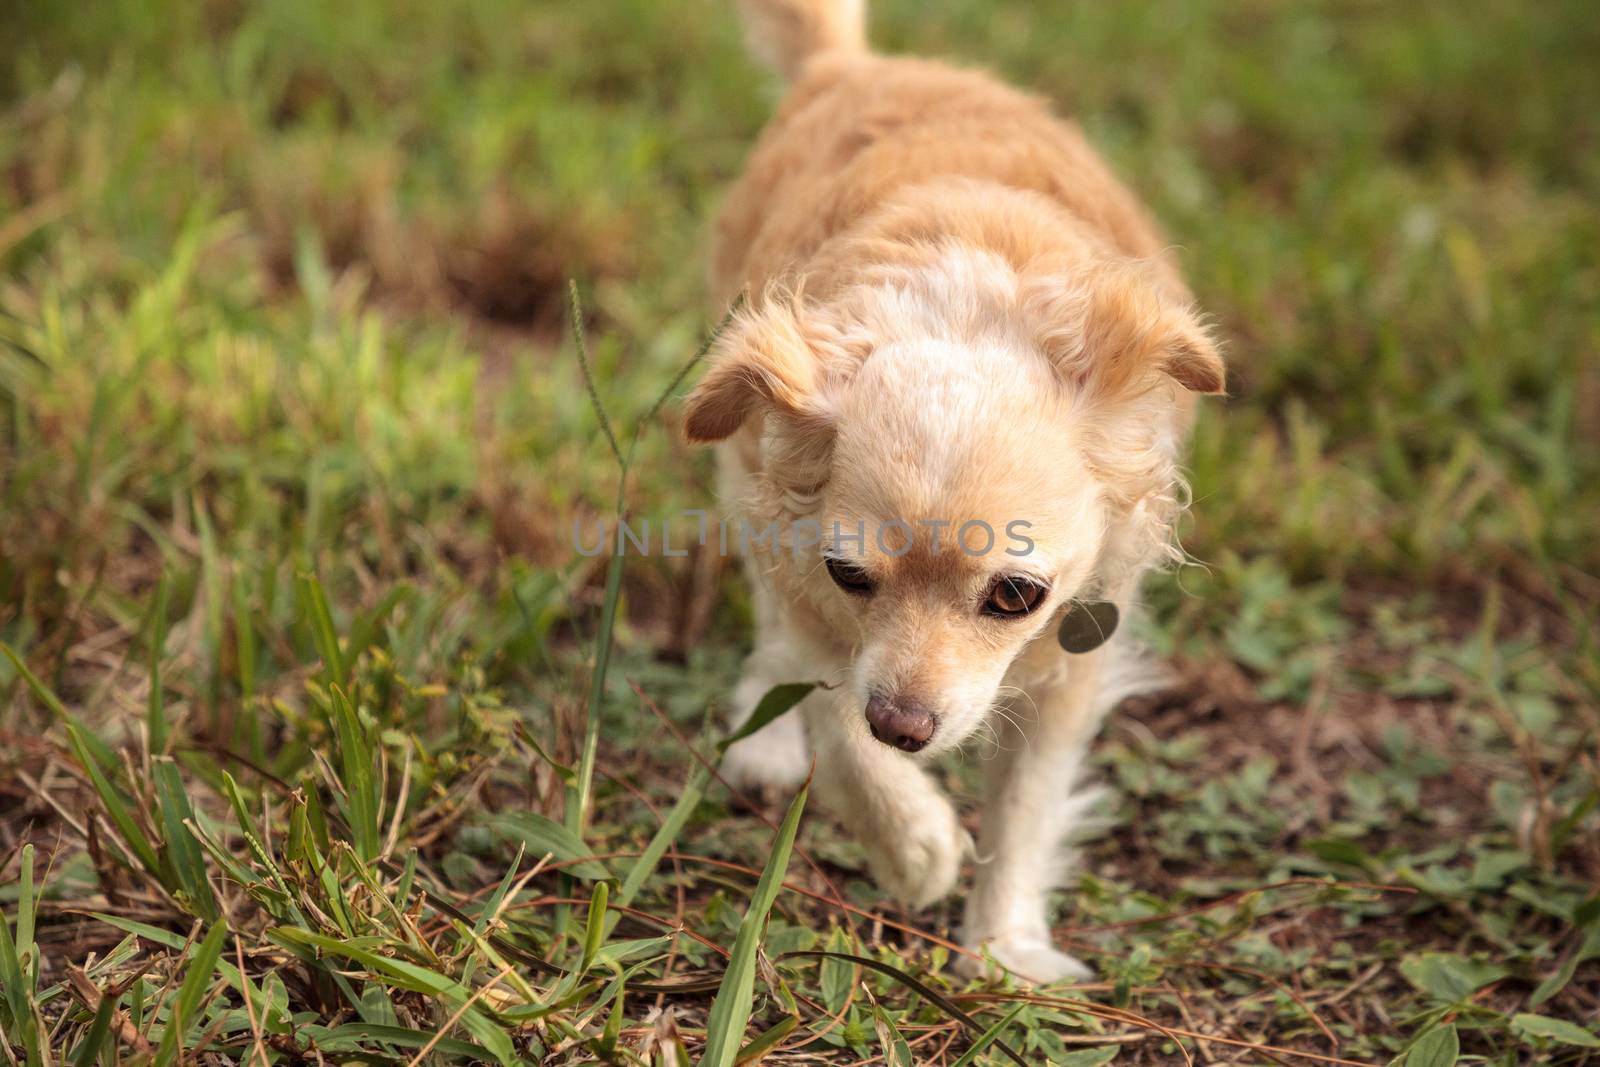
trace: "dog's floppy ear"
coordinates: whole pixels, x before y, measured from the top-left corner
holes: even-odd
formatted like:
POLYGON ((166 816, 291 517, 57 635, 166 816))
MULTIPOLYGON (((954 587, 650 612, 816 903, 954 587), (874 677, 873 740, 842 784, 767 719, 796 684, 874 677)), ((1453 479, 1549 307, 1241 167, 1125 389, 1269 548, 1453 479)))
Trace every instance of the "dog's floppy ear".
POLYGON ((815 396, 819 374, 819 362, 792 307, 772 301, 762 309, 742 312, 720 335, 711 349, 711 367, 685 403, 685 433, 691 442, 721 441, 740 429, 749 417, 761 410, 773 410, 800 420, 818 416, 815 396))
POLYGON ((1163 374, 1188 390, 1206 395, 1225 392, 1226 372, 1220 352, 1205 326, 1189 307, 1168 297, 1150 280, 1132 271, 1104 271, 1087 284, 1035 281, 1030 296, 1041 345, 1064 376, 1103 395, 1116 396, 1147 385, 1156 374, 1163 374))

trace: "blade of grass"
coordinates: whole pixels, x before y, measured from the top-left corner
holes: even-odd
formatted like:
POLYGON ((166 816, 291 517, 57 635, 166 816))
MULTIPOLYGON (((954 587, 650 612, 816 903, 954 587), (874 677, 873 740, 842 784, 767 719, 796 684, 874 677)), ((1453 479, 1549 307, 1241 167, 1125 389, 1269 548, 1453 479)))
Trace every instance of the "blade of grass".
POLYGON ((488 1049, 470 1042, 448 1038, 439 1038, 433 1034, 406 1027, 367 1023, 348 1023, 329 1029, 306 1027, 302 1030, 306 1036, 314 1039, 321 1051, 352 1052, 371 1051, 363 1048, 363 1043, 375 1042, 419 1049, 432 1041, 435 1051, 461 1060, 475 1062, 484 1060, 491 1055, 488 1049))
MULTIPOLYGON (((516 855, 506 871, 496 890, 485 903, 476 922, 472 924, 471 929, 475 935, 482 935, 499 911, 519 872, 525 852, 525 847, 519 847, 516 855)), ((404 895, 397 898, 404 899, 404 895)))
POLYGON ((593 887, 586 923, 583 951, 578 972, 580 976, 587 973, 601 947, 607 932, 605 919, 607 910, 608 884, 602 880, 593 887))
POLYGON ((399 584, 389 591, 370 613, 359 615, 352 620, 347 637, 347 654, 351 657, 357 657, 372 645, 396 608, 415 599, 415 590, 409 585, 399 584))
MULTIPOLYGON (((130 919, 105 913, 90 912, 89 917, 155 945, 159 945, 174 951, 182 951, 188 940, 182 935, 130 919)), ((249 987, 247 979, 225 958, 219 957, 215 967, 225 981, 237 988, 249 987)), ((264 1009, 269 1006, 263 994, 258 994, 258 1005, 264 1009)))
POLYGON ((192 498, 192 508, 201 550, 201 577, 199 593, 203 600, 205 666, 204 683, 214 731, 219 723, 221 696, 225 591, 225 572, 207 504, 197 491, 192 498))
POLYGON ((69 723, 66 728, 70 744, 91 781, 107 814, 115 825, 124 842, 151 875, 161 878, 163 871, 157 851, 129 811, 122 797, 106 777, 93 755, 83 733, 76 724, 69 723))
POLYGON ((611 874, 602 861, 591 858, 592 852, 584 842, 565 826, 535 812, 503 812, 486 819, 486 825, 501 837, 524 844, 529 854, 535 857, 550 855, 559 861, 576 861, 563 868, 568 873, 585 880, 596 881, 610 878, 611 874))
POLYGON ((707 1020, 707 1042, 700 1062, 703 1067, 733 1067, 751 1012, 759 949, 768 916, 782 885, 809 789, 808 782, 793 800, 774 840, 771 854, 753 893, 749 907, 740 923, 730 959, 707 1020))
POLYGON ((34 868, 35 848, 30 842, 21 849, 19 860, 18 911, 16 941, 16 952, 19 959, 26 960, 30 955, 34 945, 36 898, 34 880, 34 868))
MULTIPOLYGON (((785 953, 779 959, 808 958, 826 959, 831 958, 845 960, 893 978, 913 990, 963 1024, 975 1034, 982 1034, 984 1030, 976 1020, 948 998, 911 975, 899 969, 870 958, 853 954, 819 950, 804 950, 785 953)), ((997 1038, 993 1043, 1010 1059, 1021 1067, 1027 1067, 1026 1063, 1014 1049, 997 1038)))
POLYGON ((356 849, 361 858, 369 861, 378 855, 382 842, 381 811, 382 803, 375 771, 375 755, 370 746, 358 714, 340 685, 330 687, 334 721, 341 758, 341 784, 345 792, 347 822, 350 826, 356 849))
POLYGON ((156 789, 157 806, 161 816, 170 865, 181 886, 183 893, 199 917, 207 921, 214 921, 217 914, 215 899, 208 879, 206 865, 200 848, 187 825, 194 815, 177 766, 168 758, 155 759, 152 770, 156 789))
POLYGON ((170 588, 168 576, 163 572, 158 582, 147 626, 149 693, 147 703, 147 725, 150 747, 153 753, 164 753, 167 747, 168 725, 165 717, 162 666, 165 648, 168 604, 170 588))
POLYGON ((592 368, 583 321, 582 304, 576 279, 569 279, 570 323, 580 365, 581 374, 592 406, 606 439, 619 466, 626 469, 627 464, 612 426, 599 395, 592 368))
POLYGON ((98 1061, 109 1034, 110 1024, 120 998, 103 994, 90 1027, 83 1038, 79 1043, 72 1060, 73 1067, 90 1067, 98 1061))
MULTIPOLYGON (((13 940, 12 929, 0 911, 0 1003, 5 1007, 7 1015, 7 1028, 15 1040, 31 1027, 32 1013, 33 976, 24 958, 25 951, 20 948, 24 925, 31 927, 32 919, 27 913, 30 909, 19 905, 17 940, 13 940)), ((25 870, 23 882, 27 882, 30 871, 25 870)))
POLYGON ((630 905, 638 893, 654 874, 664 854, 676 841, 683 828, 698 807, 711 780, 711 772, 706 768, 697 765, 663 822, 629 870, 617 895, 618 903, 624 906, 630 905))
POLYGON ((384 976, 387 983, 417 992, 441 996, 459 1015, 459 1022, 503 1063, 508 1065, 516 1061, 514 1046, 508 1033, 475 1006, 472 993, 453 979, 406 961, 383 956, 354 941, 341 941, 292 927, 278 927, 268 931, 268 938, 288 948, 298 945, 319 949, 323 952, 346 957, 384 976))
POLYGON ((316 576, 308 572, 301 575, 299 581, 302 603, 302 610, 310 627, 315 644, 327 670, 329 678, 336 685, 346 685, 348 680, 346 666, 323 587, 316 576))
POLYGON ((545 764, 549 766, 567 788, 575 785, 577 778, 575 770, 557 761, 533 735, 526 723, 519 720, 514 725, 514 730, 518 738, 527 743, 545 764))
MULTIPOLYGON (((580 836, 585 832, 590 809, 604 689, 610 658, 618 602, 620 598, 623 559, 620 538, 608 563, 604 600, 595 648, 595 658, 586 707, 585 729, 575 784, 567 791, 567 825, 580 836)), ((730 308, 722 322, 656 398, 649 410, 635 425, 626 455, 622 450, 597 389, 583 324, 582 306, 576 280, 569 282, 572 333, 587 394, 618 466, 618 486, 614 517, 617 529, 625 519, 628 478, 633 454, 644 429, 696 364, 707 354, 716 337, 732 318, 742 303, 742 295, 730 308)))
POLYGON ((252 620, 245 581, 237 573, 231 587, 240 706, 243 712, 239 726, 245 736, 245 743, 252 760, 259 765, 266 763, 259 718, 254 712, 258 651, 256 630, 252 620))
POLYGON ((194 951, 185 967, 183 980, 179 988, 153 1061, 154 1067, 166 1067, 182 1054, 187 1037, 186 1030, 193 1022, 216 971, 216 966, 228 933, 226 923, 215 923, 204 939, 194 951))
POLYGON ((747 293, 741 292, 735 297, 718 324, 705 338, 693 356, 681 366, 640 421, 637 433, 651 422, 688 376, 708 354, 716 341, 745 305, 747 293))
POLYGON ((36 698, 59 720, 79 730, 86 749, 100 767, 108 769, 117 767, 119 762, 114 752, 75 716, 65 708, 57 697, 33 673, 15 650, 4 642, 0 642, 0 650, 10 661, 14 669, 27 685, 36 698))
POLYGON ((1020 1002, 975 1040, 967 1050, 953 1063, 950 1067, 970 1067, 979 1055, 998 1039, 1000 1035, 1028 1005, 1020 1002))
POLYGON ((786 1017, 748 1043, 739 1053, 735 1062, 738 1067, 757 1061, 783 1041, 800 1023, 799 1018, 791 1015, 786 1017))
MULTIPOLYGON (((597 756, 604 688, 609 667, 617 609, 620 600, 623 557, 619 544, 608 563, 605 592, 586 707, 585 731, 574 789, 576 803, 568 805, 568 823, 573 832, 581 836, 586 829, 592 802, 593 779, 597 756)), ((624 515, 619 490, 618 519, 620 524, 624 515)))
POLYGON ((604 1057, 610 1058, 616 1050, 625 1016, 625 983, 619 983, 606 1024, 601 1035, 595 1042, 596 1049, 604 1057))

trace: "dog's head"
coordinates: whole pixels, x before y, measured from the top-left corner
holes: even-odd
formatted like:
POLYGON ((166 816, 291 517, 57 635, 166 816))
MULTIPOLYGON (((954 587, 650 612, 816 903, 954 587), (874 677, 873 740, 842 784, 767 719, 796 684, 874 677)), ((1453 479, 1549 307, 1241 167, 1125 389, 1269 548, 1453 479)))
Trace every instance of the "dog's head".
POLYGON ((717 341, 712 368, 688 400, 686 428, 691 440, 719 441, 759 418, 759 474, 742 511, 743 537, 786 595, 812 603, 829 629, 854 648, 849 692, 875 737, 907 751, 935 753, 957 746, 975 731, 1002 694, 1002 680, 1017 655, 1077 598, 1102 595, 1172 546, 1171 527, 1183 491, 1176 461, 1190 410, 1187 392, 1221 392, 1224 372, 1218 352, 1186 305, 1168 298, 1157 281, 1132 268, 1101 261, 1071 274, 1017 271, 989 253, 952 247, 910 270, 843 288, 822 301, 773 292, 743 311, 717 341))

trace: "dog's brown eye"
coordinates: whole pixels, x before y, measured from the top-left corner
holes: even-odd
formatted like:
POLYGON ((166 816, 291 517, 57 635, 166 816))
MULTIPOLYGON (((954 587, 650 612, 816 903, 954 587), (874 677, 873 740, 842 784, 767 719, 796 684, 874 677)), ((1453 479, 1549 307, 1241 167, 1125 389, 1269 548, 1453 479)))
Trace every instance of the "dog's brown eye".
POLYGON ((870 594, 874 588, 874 583, 860 566, 842 559, 828 557, 825 562, 829 575, 838 586, 846 591, 860 595, 870 594))
POLYGON ((997 580, 991 590, 982 610, 986 614, 1005 617, 1023 616, 1031 613, 1045 596, 1048 590, 1046 586, 1027 578, 1015 576, 1004 576, 997 580))

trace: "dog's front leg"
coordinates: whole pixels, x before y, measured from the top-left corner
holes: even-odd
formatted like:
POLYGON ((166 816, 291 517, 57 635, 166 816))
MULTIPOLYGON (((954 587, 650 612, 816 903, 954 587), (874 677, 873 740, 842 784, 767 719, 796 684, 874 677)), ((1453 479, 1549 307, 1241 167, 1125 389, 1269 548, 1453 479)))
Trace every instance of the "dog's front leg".
MULTIPOLYGON (((735 730, 744 725, 768 691, 781 684, 830 676, 844 667, 843 661, 836 661, 788 627, 786 613, 761 569, 747 561, 745 565, 754 603, 757 629, 756 647, 747 658, 734 694, 729 728, 735 730)), ((811 769, 811 756, 800 711, 785 715, 729 748, 721 768, 725 778, 737 789, 786 794, 798 788, 811 769)), ((824 691, 807 697, 810 702, 830 699, 824 691)))
POLYGON ((1072 793, 1086 751, 1103 715, 1098 697, 1102 652, 1074 658, 1066 674, 1057 671, 1044 682, 1030 687, 1027 696, 997 717, 998 750, 988 762, 975 884, 967 903, 963 940, 972 950, 986 949, 1000 963, 1019 976, 1039 982, 1085 977, 1090 973, 1083 963, 1054 947, 1048 923, 1048 894, 1062 876, 1064 841, 1092 797, 1072 793))
MULTIPOLYGON (((810 770, 811 759, 801 714, 794 712, 783 716, 730 747, 721 766, 722 774, 735 789, 779 793, 792 792, 804 781, 810 770)), ((804 676, 804 668, 794 666, 785 646, 760 646, 747 658, 742 677, 733 694, 733 711, 728 726, 735 730, 744 725, 767 692, 775 686, 804 676)), ((818 693, 806 699, 819 699, 818 693)))
POLYGON ((880 887, 908 907, 922 908, 947 895, 955 886, 962 857, 971 851, 971 841, 952 805, 928 774, 908 757, 871 737, 861 706, 835 699, 805 706, 807 730, 816 754, 815 785, 821 802, 863 844, 871 873, 880 887))

